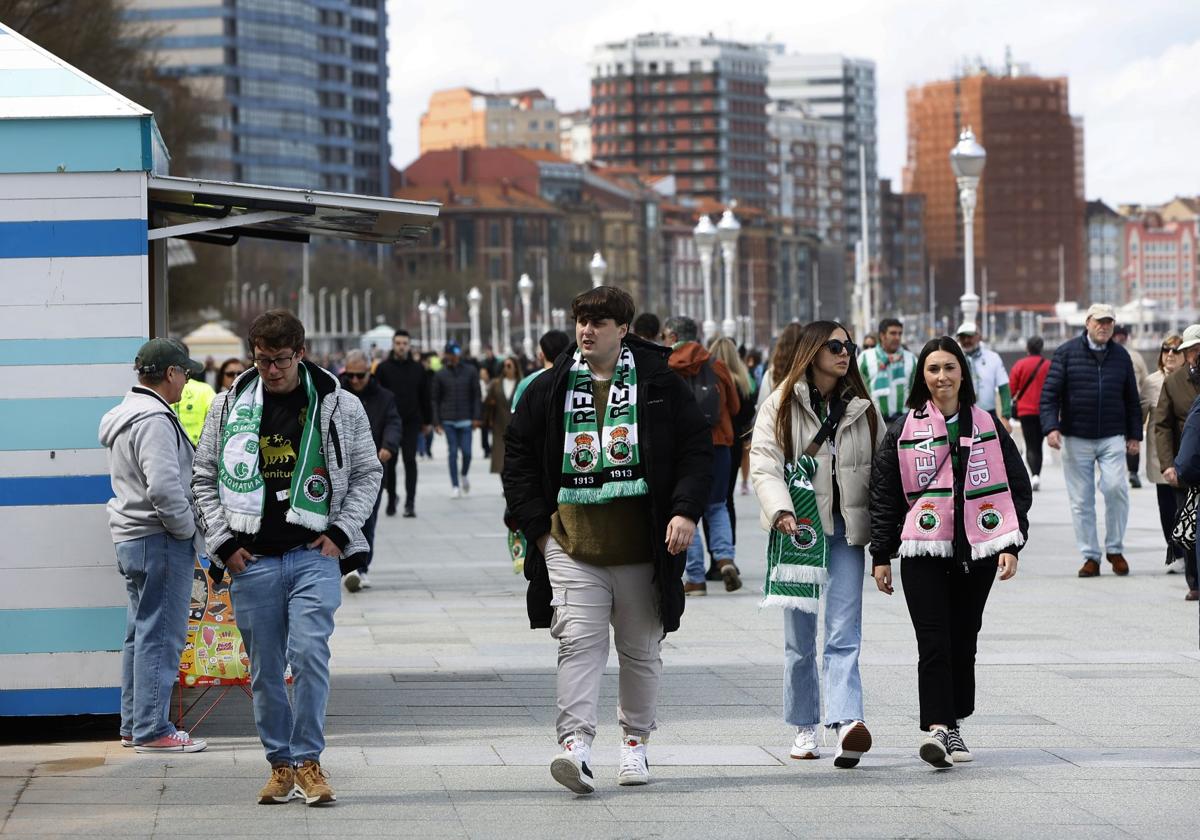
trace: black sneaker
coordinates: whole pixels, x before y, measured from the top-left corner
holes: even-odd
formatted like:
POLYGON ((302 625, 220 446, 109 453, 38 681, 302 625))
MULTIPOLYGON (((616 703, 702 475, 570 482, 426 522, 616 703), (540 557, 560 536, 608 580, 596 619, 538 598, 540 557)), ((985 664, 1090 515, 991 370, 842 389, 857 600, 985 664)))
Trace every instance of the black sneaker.
POLYGON ((962 738, 960 729, 957 727, 952 729, 948 730, 948 743, 950 756, 955 764, 970 762, 974 759, 962 738))
POLYGON ((1136 474, 1130 474, 1129 481, 1131 488, 1138 489, 1142 489, 1142 483, 1139 476, 1136 474))
POLYGON ((386 515, 390 517, 395 515, 397 511, 397 504, 394 498, 388 501, 386 508, 386 515))
POLYGON ((415 509, 411 506, 406 506, 403 513, 403 518, 415 518, 415 509))
POLYGON ((949 739, 949 731, 945 729, 934 729, 919 743, 919 754, 922 760, 939 769, 948 769, 954 767, 954 760, 951 755, 949 739))

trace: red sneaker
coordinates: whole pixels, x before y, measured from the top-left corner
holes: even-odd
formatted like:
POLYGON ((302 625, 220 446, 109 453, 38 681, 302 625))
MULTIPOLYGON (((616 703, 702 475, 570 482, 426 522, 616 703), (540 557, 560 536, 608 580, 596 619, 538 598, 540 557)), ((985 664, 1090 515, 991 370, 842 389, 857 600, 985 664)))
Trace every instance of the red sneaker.
POLYGON ((179 730, 171 734, 162 737, 153 741, 134 745, 135 752, 142 753, 177 752, 190 753, 203 751, 208 746, 204 739, 192 739, 186 731, 179 730))

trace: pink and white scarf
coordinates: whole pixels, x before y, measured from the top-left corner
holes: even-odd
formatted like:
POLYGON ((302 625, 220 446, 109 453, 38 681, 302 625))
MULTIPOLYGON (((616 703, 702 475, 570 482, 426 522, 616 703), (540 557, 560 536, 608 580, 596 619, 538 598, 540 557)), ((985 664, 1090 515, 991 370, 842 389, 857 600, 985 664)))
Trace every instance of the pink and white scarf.
MULTIPOLYGON (((909 509, 905 519, 899 553, 901 557, 931 556, 952 557, 955 530, 954 479, 952 461, 945 418, 931 401, 922 409, 909 410, 898 446, 902 486, 909 509)), ((993 418, 981 408, 971 406, 971 435, 960 435, 959 455, 966 458, 964 528, 973 559, 987 558, 1024 543, 1007 478, 1002 450, 993 418)), ((966 428, 960 417, 960 432, 966 428)))

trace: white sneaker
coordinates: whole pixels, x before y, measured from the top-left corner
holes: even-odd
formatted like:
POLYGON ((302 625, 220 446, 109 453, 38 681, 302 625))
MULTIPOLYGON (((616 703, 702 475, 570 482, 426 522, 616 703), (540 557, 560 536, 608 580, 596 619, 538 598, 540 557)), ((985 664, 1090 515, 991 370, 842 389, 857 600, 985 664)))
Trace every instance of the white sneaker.
POLYGON ((361 589, 370 589, 372 585, 365 570, 359 570, 358 575, 361 589))
POLYGON ((624 786, 649 784, 650 778, 645 741, 631 736, 624 736, 622 744, 620 768, 618 774, 618 783, 624 786))
POLYGON ((797 734, 793 743, 790 754, 793 759, 804 760, 820 758, 819 748, 816 741, 816 726, 799 726, 797 730, 797 734))
POLYGON ((1031 483, 1033 491, 1037 491, 1040 490, 1040 476, 1036 475, 1031 477, 1031 483))
POLYGON ((461 479, 461 485, 462 493, 464 496, 470 493, 470 482, 467 476, 463 475, 461 479))
POLYGON ((461 499, 462 493, 459 487, 453 487, 451 493, 451 499, 461 499))
POLYGON ((357 570, 353 570, 342 577, 342 581, 347 591, 354 593, 363 587, 363 575, 357 570))
POLYGON ((594 779, 589 765, 591 746, 576 736, 569 736, 562 744, 563 750, 551 762, 551 774, 555 780, 577 794, 589 794, 595 791, 594 779))
POLYGON ((1185 562, 1183 558, 1177 558, 1167 565, 1166 570, 1166 574, 1182 574, 1185 570, 1185 562))
POLYGON ((865 752, 869 751, 872 745, 872 739, 869 731, 862 721, 854 720, 839 727, 838 732, 838 742, 835 754, 834 765, 840 768, 852 768, 856 766, 865 752))

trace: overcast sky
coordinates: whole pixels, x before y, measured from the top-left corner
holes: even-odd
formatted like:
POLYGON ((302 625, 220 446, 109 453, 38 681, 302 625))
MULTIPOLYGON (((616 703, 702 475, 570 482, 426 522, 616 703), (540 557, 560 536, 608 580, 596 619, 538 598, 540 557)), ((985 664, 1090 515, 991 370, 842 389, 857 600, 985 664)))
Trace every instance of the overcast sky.
POLYGON ((786 3, 751 0, 718 3, 705 0, 604 0, 586 5, 563 0, 510 0, 501 4, 470 0, 390 0, 392 161, 401 168, 417 157, 419 119, 433 90, 464 85, 487 89, 541 88, 563 111, 587 106, 589 95, 587 64, 593 45, 649 31, 716 35, 754 42, 770 38, 800 52, 836 52, 873 59, 877 64, 880 175, 900 183, 905 154, 905 89, 911 85, 951 77, 962 56, 981 55, 992 65, 1002 64, 1006 45, 1039 76, 1069 76, 1071 112, 1085 119, 1087 196, 1110 202, 1160 203, 1178 194, 1200 195, 1200 4, 1194 0, 844 0, 786 3))

